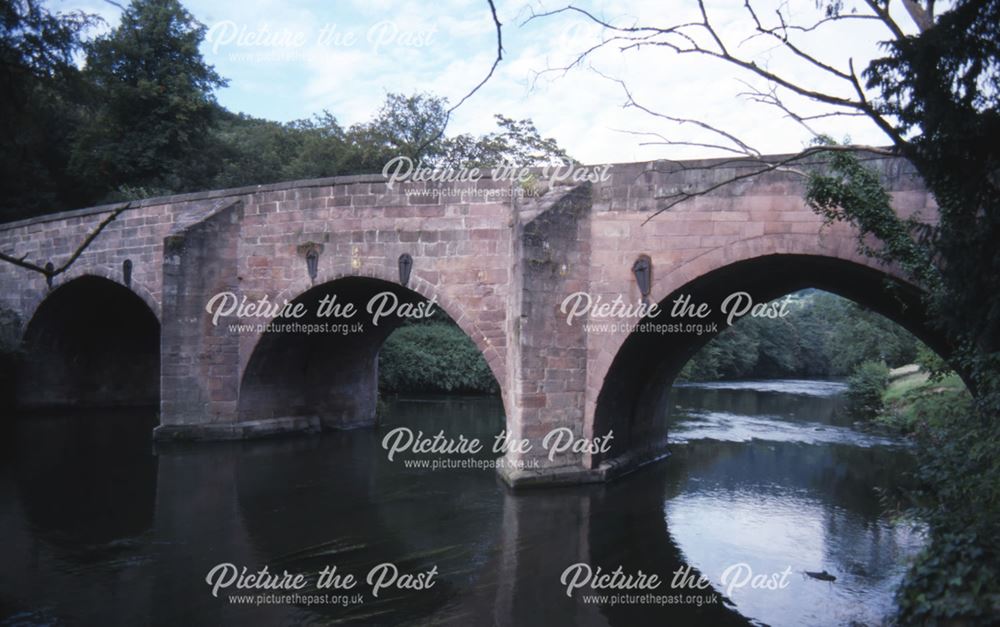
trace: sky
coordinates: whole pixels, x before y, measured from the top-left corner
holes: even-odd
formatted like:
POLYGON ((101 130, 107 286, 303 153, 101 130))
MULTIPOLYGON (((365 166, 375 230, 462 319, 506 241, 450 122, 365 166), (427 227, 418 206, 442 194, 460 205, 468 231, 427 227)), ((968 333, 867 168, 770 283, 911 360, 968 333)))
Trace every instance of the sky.
MULTIPOLYGON (((482 134, 496 129, 493 114, 532 119, 543 136, 555 138, 574 158, 589 164, 719 156, 726 153, 701 146, 663 145, 663 140, 716 144, 721 138, 693 125, 673 123, 625 104, 623 81, 637 102, 665 116, 701 119, 736 136, 763 153, 794 152, 809 142, 810 133, 776 109, 739 96, 748 86, 766 89, 767 85, 717 61, 672 53, 661 47, 625 51, 606 46, 577 68, 561 70, 581 53, 608 37, 608 33, 579 14, 563 13, 533 20, 531 16, 566 5, 552 1, 496 0, 498 15, 503 25, 504 58, 491 80, 454 112, 448 132, 482 134)), ((201 53, 229 83, 215 95, 227 109, 277 121, 299 120, 328 109, 342 125, 368 121, 389 93, 427 92, 457 102, 485 76, 496 54, 495 29, 486 0, 391 1, 387 0, 181 0, 187 9, 208 29, 201 53)), ((741 1, 725 0, 706 3, 728 46, 746 59, 788 75, 814 88, 850 96, 848 86, 794 59, 763 37, 745 41, 752 23, 741 1)), ((851 59, 858 71, 880 52, 876 42, 889 36, 884 26, 872 20, 833 24, 799 36, 795 43, 827 63, 846 70, 851 59)), ((666 25, 698 17, 692 0, 638 0, 626 4, 596 0, 579 5, 615 25, 666 25)), ((856 118, 825 118, 813 124, 816 130, 860 143, 886 145, 888 141, 869 121, 856 118)), ((777 6, 804 23, 817 17, 815 0, 758 1, 754 5, 762 19, 773 24, 777 6)), ((54 11, 81 10, 101 15, 111 27, 117 24, 122 9, 104 0, 46 0, 54 11)), ((897 21, 910 27, 901 6, 895 6, 897 21)), ((804 111, 823 112, 809 102, 796 102, 804 111)))

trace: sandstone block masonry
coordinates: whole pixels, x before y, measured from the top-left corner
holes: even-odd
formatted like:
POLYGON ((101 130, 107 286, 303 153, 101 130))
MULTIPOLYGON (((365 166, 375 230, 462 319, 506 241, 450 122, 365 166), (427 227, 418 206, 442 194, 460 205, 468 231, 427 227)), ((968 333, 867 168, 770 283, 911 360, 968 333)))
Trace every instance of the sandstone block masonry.
MULTIPOLYGON (((920 318, 890 303, 877 281, 899 274, 857 254, 854 233, 842 225, 827 226, 803 204, 802 181, 784 172, 749 178, 687 202, 648 220, 673 192, 698 189, 747 165, 650 162, 612 166, 607 180, 594 183, 527 187, 490 179, 455 184, 397 183, 390 188, 380 176, 352 176, 146 199, 118 216, 51 287, 40 274, 0 262, 0 307, 15 313, 24 332, 50 294, 81 277, 97 277, 128 290, 160 323, 158 439, 217 439, 368 425, 374 423, 378 348, 392 328, 370 329, 349 339, 283 342, 260 331, 232 332, 230 325, 260 321, 225 316, 216 326, 205 312, 206 302, 219 291, 274 301, 315 298, 316 287, 333 286, 359 298, 390 288, 402 298, 433 298, 476 344, 500 385, 509 435, 538 443, 527 453, 509 453, 502 477, 513 484, 603 480, 664 455, 664 434, 654 429, 635 399, 654 398, 697 343, 670 335, 655 340, 659 357, 646 357, 627 328, 588 329, 583 323, 567 324, 559 305, 572 292, 638 303, 642 296, 631 267, 641 254, 653 263, 648 299, 656 303, 687 288, 709 294, 750 285, 760 293, 775 294, 812 284, 844 292, 925 333, 920 318), (549 457, 539 443, 548 431, 566 426, 577 439, 594 439, 614 430, 615 448, 611 453, 569 451, 549 457), (408 283, 400 286, 400 257, 413 260, 408 283)), ((107 205, 0 225, 0 250, 42 265, 64 261, 113 208, 107 205)), ((901 213, 935 217, 934 201, 906 162, 876 161, 901 213)))

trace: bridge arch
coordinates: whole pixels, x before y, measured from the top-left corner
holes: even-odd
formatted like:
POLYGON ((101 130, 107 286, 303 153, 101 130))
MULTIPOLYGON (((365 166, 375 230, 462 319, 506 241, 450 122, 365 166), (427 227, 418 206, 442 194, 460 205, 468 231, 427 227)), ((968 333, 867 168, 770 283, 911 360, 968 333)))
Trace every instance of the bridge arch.
MULTIPOLYGON (((240 422, 291 417, 318 417, 321 425, 327 428, 341 428, 370 424, 374 417, 378 390, 377 355, 388 336, 404 322, 401 318, 390 315, 374 325, 364 307, 375 294, 390 292, 398 299, 399 305, 428 306, 431 300, 451 318, 473 342, 488 364, 504 399, 503 362, 497 350, 455 299, 439 292, 434 286, 418 277, 411 277, 409 288, 370 271, 365 274, 344 274, 308 285, 295 295, 295 287, 280 292, 273 302, 282 303, 285 299, 294 304, 306 304, 307 316, 293 321, 302 324, 330 324, 328 332, 309 334, 258 329, 241 340, 241 369, 237 413, 240 422), (321 298, 334 295, 338 304, 352 303, 358 313, 349 318, 319 318, 315 315, 321 298), (343 325, 336 330, 331 325, 343 325)), ((271 318, 268 323, 283 323, 291 320, 271 318)))
MULTIPOLYGON (((444 290, 421 276, 422 269, 415 268, 405 289, 429 300, 433 299, 475 344, 486 361, 502 390, 506 389, 503 357, 497 347, 490 341, 473 316, 468 314, 458 298, 453 297, 444 290)), ((394 276, 379 266, 366 264, 364 271, 360 273, 341 260, 330 272, 324 272, 322 259, 318 277, 314 282, 304 278, 296 278, 290 285, 278 292, 273 301, 278 303, 295 300, 310 290, 320 286, 351 278, 369 279, 398 287, 398 276, 394 276)), ((245 334, 241 341, 240 378, 244 375, 252 355, 263 334, 257 331, 245 334)))
POLYGON ((37 280, 41 288, 32 291, 31 295, 27 297, 23 307, 27 314, 24 318, 24 329, 43 303, 54 291, 71 282, 83 278, 100 278, 119 285, 125 289, 129 290, 145 304, 159 322, 161 318, 161 303, 155 294, 144 284, 133 276, 129 286, 122 284, 122 273, 121 266, 111 267, 105 265, 75 264, 57 278, 51 288, 46 289, 44 280, 37 280))
POLYGON ((160 342, 160 323, 147 298, 115 281, 96 274, 80 274, 51 290, 37 306, 25 328, 21 343, 25 355, 16 386, 16 402, 23 407, 70 406, 108 407, 112 406, 153 405, 159 398, 160 342))
POLYGON ((727 248, 710 251, 675 271, 652 299, 665 313, 651 320, 661 323, 701 323, 703 331, 691 330, 662 333, 632 331, 606 360, 587 432, 599 435, 613 430, 615 438, 612 450, 602 458, 593 457, 592 465, 619 455, 661 446, 666 437, 664 419, 670 386, 686 362, 719 332, 703 332, 714 323, 720 331, 726 328, 725 316, 720 311, 721 302, 733 292, 746 292, 757 302, 765 302, 802 289, 816 288, 845 297, 880 314, 901 325, 939 353, 947 354, 950 350, 944 338, 930 326, 926 317, 919 288, 901 278, 894 270, 881 267, 854 252, 844 253, 845 242, 810 249, 805 238, 789 247, 787 239, 779 251, 765 238, 755 238, 727 248), (688 295, 693 303, 708 303, 713 313, 705 319, 669 318, 670 304, 680 295, 688 295))

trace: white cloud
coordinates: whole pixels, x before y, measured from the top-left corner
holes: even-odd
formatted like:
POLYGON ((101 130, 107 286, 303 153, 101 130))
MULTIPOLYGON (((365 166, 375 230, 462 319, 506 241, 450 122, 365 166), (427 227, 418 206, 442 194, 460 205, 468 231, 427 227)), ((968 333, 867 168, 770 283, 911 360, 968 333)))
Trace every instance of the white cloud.
MULTIPOLYGON (((543 72, 570 63, 578 54, 609 35, 583 17, 569 12, 523 23, 532 13, 563 6, 554 2, 499 3, 498 9, 503 25, 505 57, 493 78, 454 114, 452 131, 481 133, 494 129, 493 113, 532 118, 543 135, 555 137, 573 155, 587 163, 706 156, 705 148, 682 149, 641 145, 649 139, 619 130, 658 132, 674 139, 711 143, 719 139, 698 130, 665 122, 633 108, 623 108, 624 95, 620 87, 588 68, 625 80, 639 102, 668 115, 700 118, 741 136, 767 153, 799 149, 809 135, 775 109, 748 102, 737 95, 746 89, 731 66, 690 55, 676 55, 663 48, 621 51, 609 46, 566 74, 543 72)), ((426 91, 457 101, 485 76, 495 53, 494 27, 486 3, 480 0, 440 0, 434 3, 355 0, 330 4, 321 1, 235 0, 187 0, 188 9, 209 25, 228 19, 252 29, 266 24, 272 32, 281 29, 307 34, 307 43, 289 61, 253 62, 233 55, 233 48, 205 54, 232 83, 218 97, 229 108, 283 120, 299 118, 328 108, 344 125, 369 119, 389 91, 408 93, 426 91), (354 45, 320 46, 316 37, 322 26, 333 24, 340 34, 354 33, 354 45), (372 26, 390 19, 396 39, 377 47, 368 35, 372 26), (414 33, 426 35, 421 45, 410 45, 414 33)), ((772 67, 818 89, 850 95, 849 88, 759 37, 739 44, 750 33, 743 4, 717 0, 708 6, 730 48, 750 60, 772 67)), ((886 36, 877 23, 858 22, 812 32, 798 40, 806 50, 844 70, 852 57, 859 72, 877 52, 874 42, 886 36)), ((692 3, 681 0, 640 0, 623 9, 609 0, 597 0, 588 4, 593 14, 616 24, 666 25, 699 17, 692 3)), ((848 134, 857 141, 886 142, 871 124, 854 119, 829 119, 815 125, 839 138, 848 134)), ((90 8, 115 20, 115 9, 93 0, 51 0, 55 8, 90 8)), ((781 4, 803 21, 817 14, 812 1, 781 4)), ((762 19, 771 20, 780 0, 761 0, 755 4, 762 19)), ((817 112, 815 104, 805 102, 802 111, 817 112)))

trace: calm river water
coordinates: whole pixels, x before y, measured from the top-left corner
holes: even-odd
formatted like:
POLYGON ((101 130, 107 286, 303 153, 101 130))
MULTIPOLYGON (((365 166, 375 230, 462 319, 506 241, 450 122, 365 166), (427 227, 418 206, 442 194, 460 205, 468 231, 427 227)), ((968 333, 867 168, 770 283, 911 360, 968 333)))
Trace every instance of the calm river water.
POLYGON ((387 459, 379 441, 393 426, 491 440, 504 424, 499 401, 479 399, 401 399, 391 402, 382 428, 262 441, 153 448, 150 437, 154 414, 134 411, 93 415, 23 417, 5 424, 0 460, 0 625, 428 624, 479 625, 839 625, 878 624, 892 606, 892 591, 922 536, 908 525, 892 525, 880 506, 878 490, 898 485, 913 460, 901 443, 855 431, 844 415, 841 385, 827 382, 774 381, 680 386, 674 390, 672 458, 610 484, 510 493, 488 468, 417 469, 387 459), (226 587, 215 596, 205 578, 217 564, 304 574, 311 583, 325 566, 360 580, 352 590, 305 588, 300 595, 327 594, 324 605, 259 601, 255 590, 246 606, 242 592, 226 587), (560 574, 578 562, 611 571, 657 573, 665 582, 645 600, 591 596, 609 591, 576 590, 568 596, 560 574), (374 598, 365 576, 388 561, 402 574, 435 573, 424 590, 385 588, 374 598), (707 590, 670 589, 673 572, 682 567, 712 583, 707 590), (750 573, 760 580, 784 581, 783 589, 753 588, 750 573), (805 571, 832 573, 834 582, 812 578, 805 571))

